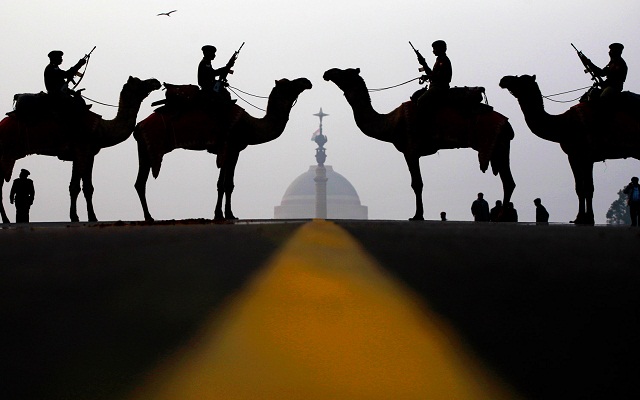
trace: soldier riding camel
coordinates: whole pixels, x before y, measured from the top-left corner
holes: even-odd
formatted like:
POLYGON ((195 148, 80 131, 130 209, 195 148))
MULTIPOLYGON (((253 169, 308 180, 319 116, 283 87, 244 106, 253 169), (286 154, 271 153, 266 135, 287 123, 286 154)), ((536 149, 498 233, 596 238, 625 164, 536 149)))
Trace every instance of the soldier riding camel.
POLYGON ((580 50, 578 54, 585 67, 585 73, 590 73, 596 84, 599 90, 590 91, 589 96, 589 100, 596 100, 601 99, 606 102, 610 102, 618 94, 622 92, 624 83, 626 79, 628 68, 626 63, 622 56, 624 46, 620 43, 612 43, 609 47, 610 62, 603 68, 599 68, 587 57, 580 50), (601 78, 607 78, 603 81, 601 78))
POLYGON ((215 58, 217 49, 212 45, 206 45, 202 47, 203 57, 198 66, 198 71, 197 76, 199 85, 205 101, 216 102, 222 100, 227 104, 234 104, 236 100, 232 100, 226 87, 228 86, 226 78, 228 74, 233 74, 232 68, 239 52, 242 46, 234 54, 226 65, 222 68, 214 69, 211 63, 215 58))
POLYGON ((45 85, 50 102, 54 111, 58 113, 63 117, 69 117, 92 107, 86 105, 79 92, 69 88, 69 83, 72 83, 74 78, 79 75, 79 71, 82 66, 86 64, 89 55, 85 56, 81 59, 72 67, 65 71, 60 68, 63 60, 63 52, 59 50, 53 50, 48 55, 50 60, 49 64, 45 67, 44 74, 45 85))
POLYGON ((433 110, 434 106, 446 98, 452 77, 452 68, 450 60, 446 54, 447 46, 445 41, 441 40, 437 40, 432 43, 433 54, 437 57, 436 58, 433 68, 429 68, 423 56, 416 50, 416 54, 419 62, 422 67, 421 70, 426 74, 421 78, 421 82, 429 80, 429 86, 416 93, 414 98, 417 99, 419 107, 429 110, 433 110))

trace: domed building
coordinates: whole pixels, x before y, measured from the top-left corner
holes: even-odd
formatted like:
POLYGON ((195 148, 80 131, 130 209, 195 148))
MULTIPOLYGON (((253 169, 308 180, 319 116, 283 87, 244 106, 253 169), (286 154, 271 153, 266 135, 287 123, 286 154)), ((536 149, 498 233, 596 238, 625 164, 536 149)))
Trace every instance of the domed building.
POLYGON ((357 192, 352 184, 342 175, 334 171, 331 165, 324 165, 326 157, 324 145, 328 139, 322 133, 322 118, 327 115, 320 110, 319 114, 313 114, 320 118, 320 127, 314 134, 313 139, 319 146, 316 150, 316 159, 319 165, 311 165, 307 171, 296 178, 288 187, 283 197, 280 205, 274 208, 274 219, 305 219, 314 218, 337 219, 368 219, 368 208, 362 205, 357 192))

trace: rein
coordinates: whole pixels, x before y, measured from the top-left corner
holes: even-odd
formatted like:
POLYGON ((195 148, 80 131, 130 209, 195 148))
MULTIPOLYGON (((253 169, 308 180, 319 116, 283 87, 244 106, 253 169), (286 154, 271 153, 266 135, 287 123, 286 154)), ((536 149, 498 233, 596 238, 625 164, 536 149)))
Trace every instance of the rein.
POLYGON ((83 97, 84 99, 92 102, 98 104, 110 107, 118 108, 118 105, 114 105, 100 102, 89 98, 83 95, 81 95, 82 99, 83 97))
POLYGON ((267 98, 269 97, 253 95, 236 88, 229 86, 229 90, 233 93, 240 99, 244 102, 253 107, 261 111, 266 112, 266 110, 256 106, 240 96, 235 90, 237 90, 243 93, 254 97, 263 98, 267 98))
POLYGON ((402 83, 395 85, 387 87, 372 89, 368 89, 368 92, 373 92, 382 91, 398 87, 409 83, 416 80, 420 79, 420 77, 417 77, 402 83))
POLYGON ((557 93, 550 95, 542 95, 543 98, 548 100, 551 101, 559 103, 568 103, 573 102, 580 99, 582 95, 580 97, 570 100, 563 101, 557 100, 552 99, 551 97, 553 97, 564 94, 570 93, 587 89, 591 88, 591 86, 587 86, 589 87, 585 87, 568 91, 557 93))

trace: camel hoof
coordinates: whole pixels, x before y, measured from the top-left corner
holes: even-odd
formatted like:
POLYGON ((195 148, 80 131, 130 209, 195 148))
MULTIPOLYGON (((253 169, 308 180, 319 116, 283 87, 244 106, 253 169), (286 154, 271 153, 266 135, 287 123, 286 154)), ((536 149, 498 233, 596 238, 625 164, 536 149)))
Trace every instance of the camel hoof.
POLYGON ((214 220, 217 221, 223 221, 225 219, 222 213, 223 212, 219 212, 217 210, 214 214, 214 220))
POLYGON ((421 216, 415 216, 411 218, 409 218, 409 221, 424 221, 424 218, 421 216))

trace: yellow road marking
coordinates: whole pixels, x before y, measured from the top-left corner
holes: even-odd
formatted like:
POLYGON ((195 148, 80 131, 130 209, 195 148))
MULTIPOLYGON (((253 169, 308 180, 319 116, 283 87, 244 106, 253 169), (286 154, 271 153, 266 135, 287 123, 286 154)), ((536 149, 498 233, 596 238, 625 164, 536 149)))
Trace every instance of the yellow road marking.
POLYGON ((147 385, 134 394, 137 399, 442 399, 504 399, 517 397, 474 358, 450 327, 424 305, 421 300, 384 272, 353 238, 335 223, 315 219, 302 227, 256 277, 212 320, 190 346, 160 368, 147 385))

